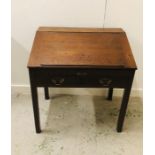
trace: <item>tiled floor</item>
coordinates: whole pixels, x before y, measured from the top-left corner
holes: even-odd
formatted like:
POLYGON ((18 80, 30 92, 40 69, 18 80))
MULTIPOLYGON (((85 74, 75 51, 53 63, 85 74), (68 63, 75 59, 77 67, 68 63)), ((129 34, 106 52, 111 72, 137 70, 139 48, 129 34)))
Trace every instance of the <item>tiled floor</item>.
POLYGON ((51 96, 51 100, 45 101, 43 95, 39 95, 39 101, 41 116, 41 125, 43 132, 40 134, 36 134, 34 128, 33 114, 30 95, 25 95, 20 93, 12 95, 12 155, 142 155, 142 101, 138 98, 131 98, 129 104, 124 126, 124 129, 122 133, 117 133, 115 129, 121 100, 122 99, 118 97, 114 97, 112 101, 107 101, 104 96, 80 95, 75 95, 59 94, 51 96))

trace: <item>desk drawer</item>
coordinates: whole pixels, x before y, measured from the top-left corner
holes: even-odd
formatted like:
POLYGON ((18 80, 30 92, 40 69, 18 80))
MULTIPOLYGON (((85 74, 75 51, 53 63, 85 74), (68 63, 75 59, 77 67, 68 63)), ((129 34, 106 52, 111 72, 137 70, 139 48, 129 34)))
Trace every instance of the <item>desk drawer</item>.
POLYGON ((43 86, 62 87, 119 87, 117 88, 125 87, 128 83, 130 74, 129 73, 129 72, 124 71, 114 70, 88 69, 52 69, 46 68, 44 69, 34 69, 31 73, 33 77, 35 83, 39 86, 43 86))

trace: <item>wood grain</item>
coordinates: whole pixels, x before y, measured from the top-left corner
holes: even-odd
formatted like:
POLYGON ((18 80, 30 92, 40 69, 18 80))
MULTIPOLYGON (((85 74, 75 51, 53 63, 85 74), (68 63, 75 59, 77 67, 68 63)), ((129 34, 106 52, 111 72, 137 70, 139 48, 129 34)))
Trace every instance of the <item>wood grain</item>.
POLYGON ((126 68, 137 69, 136 64, 134 59, 132 53, 127 37, 125 33, 122 29, 116 29, 118 28, 113 29, 81 28, 57 28, 41 27, 36 33, 28 64, 28 67, 41 67, 48 66, 52 67, 61 66, 66 67, 70 66, 72 67, 79 66, 81 67, 88 66, 108 68, 126 68))

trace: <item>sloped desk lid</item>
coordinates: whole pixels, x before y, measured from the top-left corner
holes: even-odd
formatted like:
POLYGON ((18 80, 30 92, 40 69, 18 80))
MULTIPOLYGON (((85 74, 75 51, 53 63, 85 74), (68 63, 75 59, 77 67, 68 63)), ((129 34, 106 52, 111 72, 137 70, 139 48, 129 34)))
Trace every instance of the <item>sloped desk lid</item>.
POLYGON ((118 28, 67 28, 45 27, 40 27, 36 33, 28 64, 28 67, 68 67, 68 66, 73 67, 78 67, 76 66, 84 67, 88 67, 117 68, 124 68, 137 69, 136 64, 134 59, 132 53, 127 37, 125 33, 122 29, 118 28))

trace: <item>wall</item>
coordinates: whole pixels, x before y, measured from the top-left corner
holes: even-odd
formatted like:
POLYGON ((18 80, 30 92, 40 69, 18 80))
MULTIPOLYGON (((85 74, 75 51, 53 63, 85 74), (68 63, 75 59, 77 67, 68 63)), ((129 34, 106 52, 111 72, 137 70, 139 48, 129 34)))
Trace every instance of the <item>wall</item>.
POLYGON ((12 0, 12 85, 17 86, 24 86, 29 85, 28 72, 26 67, 28 58, 31 48, 34 36, 36 29, 40 26, 61 26, 84 27, 103 27, 103 22, 105 27, 122 27, 126 31, 138 66, 138 70, 135 78, 133 87, 137 90, 142 90, 142 0, 107 0, 106 14, 105 23, 104 23, 105 0, 32 0, 23 1, 21 0, 12 0))

